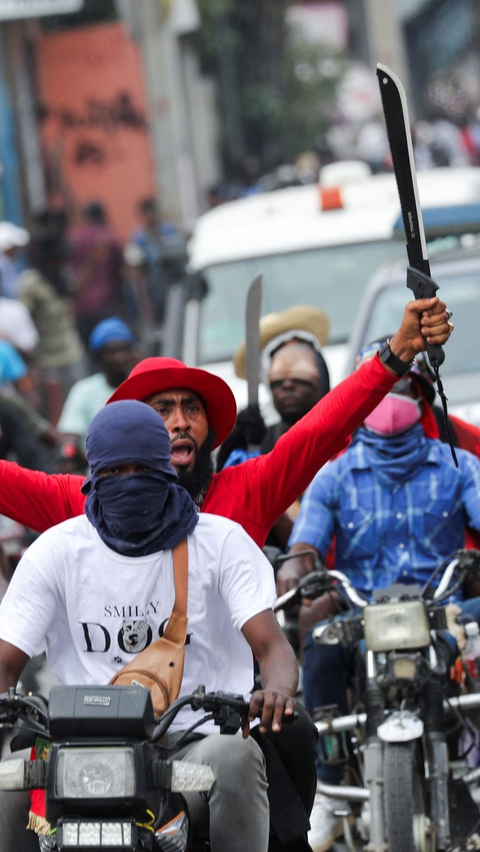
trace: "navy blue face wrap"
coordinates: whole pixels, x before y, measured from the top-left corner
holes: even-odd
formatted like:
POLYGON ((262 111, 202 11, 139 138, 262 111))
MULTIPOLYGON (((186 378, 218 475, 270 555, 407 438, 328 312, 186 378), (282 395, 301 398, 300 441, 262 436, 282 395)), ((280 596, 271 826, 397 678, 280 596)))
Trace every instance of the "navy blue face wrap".
POLYGON ((193 501, 186 491, 176 483, 177 473, 170 463, 171 445, 167 430, 160 416, 146 404, 133 400, 108 403, 92 420, 87 436, 86 452, 92 473, 82 485, 82 491, 87 494, 85 514, 107 546, 119 553, 129 556, 141 556, 173 547, 192 532, 199 519, 193 501), (124 475, 99 476, 100 472, 135 462, 150 470, 124 475))

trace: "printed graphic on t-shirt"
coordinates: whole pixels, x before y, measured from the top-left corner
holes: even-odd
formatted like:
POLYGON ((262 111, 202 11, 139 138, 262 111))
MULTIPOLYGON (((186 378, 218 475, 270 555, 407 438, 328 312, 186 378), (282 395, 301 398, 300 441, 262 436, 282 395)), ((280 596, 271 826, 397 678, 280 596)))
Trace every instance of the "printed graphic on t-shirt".
POLYGON ((118 643, 122 650, 128 653, 137 653, 143 650, 151 643, 152 635, 152 630, 146 620, 136 619, 128 620, 124 619, 122 627, 119 632, 117 637, 118 643))
MULTIPOLYGON (((110 604, 103 606, 103 622, 79 621, 83 633, 84 643, 82 650, 87 653, 106 653, 112 650, 134 655, 139 653, 149 646, 152 642, 164 635, 169 619, 165 617, 158 626, 147 616, 157 617, 160 606, 159 600, 143 605, 129 605, 119 606, 110 604)), ((187 633, 185 645, 189 645, 192 633, 187 633)), ((119 662, 122 657, 116 656, 115 661, 119 662)))

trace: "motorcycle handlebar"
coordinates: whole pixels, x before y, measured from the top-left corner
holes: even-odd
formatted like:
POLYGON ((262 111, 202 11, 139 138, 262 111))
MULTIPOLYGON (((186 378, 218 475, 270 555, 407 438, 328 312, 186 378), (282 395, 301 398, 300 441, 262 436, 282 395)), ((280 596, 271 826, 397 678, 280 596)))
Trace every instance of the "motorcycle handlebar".
POLYGON ((304 576, 296 587, 279 596, 276 601, 273 608, 275 613, 285 608, 288 604, 292 604, 299 601, 303 598, 314 598, 319 596, 324 593, 331 584, 327 577, 329 573, 322 568, 321 570, 312 572, 304 576))
MULTIPOLYGON (((200 685, 195 692, 177 699, 164 713, 154 731, 150 741, 155 742, 162 738, 175 718, 183 707, 190 705, 193 710, 203 710, 218 723, 230 722, 229 715, 223 711, 230 711, 230 715, 236 714, 236 719, 233 723, 239 729, 248 716, 250 705, 242 696, 222 692, 206 693, 204 687, 200 685)), ((28 721, 28 725, 40 733, 48 734, 48 702, 41 695, 32 695, 26 696, 21 693, 17 693, 15 689, 10 689, 8 693, 0 694, 0 728, 6 726, 10 727, 20 719, 28 721)), ((282 720, 282 724, 290 724, 298 718, 298 713, 284 714, 282 720)))
MULTIPOLYGON (((199 685, 194 693, 178 699, 167 709, 161 718, 151 738, 151 742, 157 742, 165 735, 173 721, 183 707, 190 705, 194 711, 203 710, 208 714, 208 718, 212 718, 218 723, 226 720, 224 715, 222 719, 222 711, 227 710, 238 715, 236 727, 238 731, 242 725, 244 720, 248 717, 250 704, 241 696, 222 692, 206 693, 204 687, 199 685)), ((292 714, 284 714, 282 718, 282 724, 290 724, 298 718, 298 714, 295 710, 292 714)), ((197 724, 192 726, 191 730, 198 726, 197 724)), ((202 724, 202 718, 198 724, 202 724)))
POLYGON ((433 596, 433 601, 439 602, 455 593, 462 583, 467 573, 473 571, 480 569, 480 551, 461 549, 452 554, 442 561, 433 572, 423 587, 422 592, 423 598, 436 576, 442 571, 441 577, 433 596), (461 571, 460 575, 451 588, 450 585, 457 569, 461 571))
POLYGON ((327 591, 332 591, 335 589, 334 580, 338 582, 353 605, 363 609, 369 602, 355 588, 346 575, 341 572, 334 570, 327 570, 323 566, 318 570, 314 571, 302 578, 298 585, 293 589, 278 597, 273 608, 275 613, 285 608, 287 604, 291 604, 304 598, 314 599, 327 591))
POLYGON ((356 606, 360 608, 363 608, 367 606, 369 602, 362 594, 358 592, 352 584, 347 576, 341 572, 333 570, 328 573, 341 584, 350 601, 356 606))
POLYGON ((25 721, 31 729, 39 733, 48 734, 48 703, 44 697, 40 695, 24 695, 23 693, 17 692, 15 688, 10 688, 7 693, 0 694, 0 729, 5 727, 10 728, 19 720, 25 721))
POLYGON ((308 548, 300 551, 283 554, 277 554, 272 564, 276 569, 289 560, 307 555, 313 557, 313 571, 304 576, 294 588, 279 596, 276 601, 273 608, 274 612, 276 613, 295 603, 299 603, 303 598, 314 599, 318 597, 330 588, 332 582, 328 579, 330 574, 319 559, 317 552, 312 549, 308 548))
MULTIPOLYGON (((302 578, 295 588, 278 597, 274 606, 274 613, 282 610, 289 604, 299 601, 304 597, 311 598, 318 597, 326 591, 331 591, 335 589, 334 580, 340 585, 352 604, 362 610, 370 602, 359 592, 355 588, 347 576, 342 572, 335 570, 327 570, 316 557, 315 570, 302 578)), ((457 569, 464 573, 474 570, 480 571, 480 551, 472 550, 459 550, 440 563, 432 574, 422 590, 422 598, 434 579, 443 570, 442 576, 433 596, 434 602, 439 602, 454 593, 461 583, 461 578, 456 581, 450 589, 450 585, 457 569)), ((277 559, 277 563, 285 563, 286 559, 314 553, 308 549, 297 553, 287 554, 277 559)))

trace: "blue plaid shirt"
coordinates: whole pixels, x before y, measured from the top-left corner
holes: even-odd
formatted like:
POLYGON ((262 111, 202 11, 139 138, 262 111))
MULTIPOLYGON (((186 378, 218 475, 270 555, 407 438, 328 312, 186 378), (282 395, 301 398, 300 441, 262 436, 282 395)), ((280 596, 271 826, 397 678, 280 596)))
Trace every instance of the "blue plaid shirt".
POLYGON ((449 446, 432 439, 427 459, 413 478, 389 490, 378 483, 367 460, 362 442, 358 439, 342 456, 327 465, 317 474, 305 495, 289 541, 289 547, 298 541, 313 546, 324 556, 329 548, 333 535, 336 535, 336 568, 346 573, 356 588, 367 593, 394 583, 425 582, 439 562, 464 545, 466 525, 480 531, 480 461, 465 450, 457 450, 459 469, 454 466, 449 446))

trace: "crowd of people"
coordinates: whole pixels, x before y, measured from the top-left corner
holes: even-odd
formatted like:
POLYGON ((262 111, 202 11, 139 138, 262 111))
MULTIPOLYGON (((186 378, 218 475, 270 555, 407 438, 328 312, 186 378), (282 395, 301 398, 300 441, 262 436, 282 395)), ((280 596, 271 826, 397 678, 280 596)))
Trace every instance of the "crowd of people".
POLYGON ((11 431, 6 425, 4 432, 5 456, 35 468, 51 470, 66 433, 83 443, 90 420, 112 391, 127 375, 137 359, 149 348, 148 332, 162 325, 167 291, 172 279, 172 257, 185 258, 184 240, 174 226, 163 221, 155 198, 145 198, 138 205, 138 226, 124 245, 110 224, 103 204, 93 201, 83 207, 76 223, 70 223, 64 210, 48 209, 35 216, 28 231, 7 221, 0 222, 0 345, 1 352, 0 395, 2 405, 19 428, 10 441, 7 437, 11 431), (32 440, 29 452, 24 451, 23 432, 32 440))
MULTIPOLYGON (((389 143, 383 117, 374 116, 360 125, 349 122, 335 124, 328 132, 320 148, 316 151, 306 151, 294 160, 282 164, 267 173, 262 173, 260 162, 249 156, 237 168, 228 181, 210 187, 207 200, 209 209, 230 201, 293 186, 300 186, 318 183, 322 167, 344 160, 355 160, 365 163, 373 174, 393 171, 389 143)), ((455 167, 479 166, 480 162, 480 116, 453 118, 438 111, 412 125, 414 153, 417 169, 422 170, 448 166, 455 167)))
MULTIPOLYGON (((15 342, 6 327, 0 343, 1 513, 40 535, 20 559, 0 608, 0 693, 17 684, 26 663, 46 647, 51 668, 62 683, 107 683, 140 649, 123 640, 127 626, 121 612, 137 611, 145 648, 169 618, 175 595, 170 552, 187 539, 189 567, 189 635, 181 693, 195 684, 251 694, 249 723, 234 744, 207 728, 178 757, 213 764, 218 781, 207 796, 188 796, 195 828, 209 833, 212 851, 321 852, 330 848, 342 825, 315 789, 325 769, 317 758, 317 735, 312 720, 320 705, 344 702, 343 660, 312 648, 310 628, 326 617, 330 598, 300 613, 306 711, 297 700, 298 663, 271 610, 276 593, 290 589, 313 566, 306 556, 289 561, 276 575, 260 550, 268 542, 280 551, 308 549, 344 569, 367 594, 388 582, 424 580, 438 560, 480 531, 480 434, 462 420, 453 422, 459 464, 456 468, 436 421, 432 382, 418 364, 427 343, 446 344, 453 328, 446 305, 438 298, 408 302, 399 331, 360 354, 356 371, 331 391, 322 349, 328 337, 329 320, 321 310, 299 307, 261 319, 261 377, 270 391, 279 422, 267 429, 256 406, 238 414, 232 391, 221 378, 168 357, 143 357, 138 345, 145 304, 159 320, 165 308, 165 281, 155 275, 163 256, 172 261, 164 242, 179 236, 161 221, 150 199, 140 208, 144 223, 123 253, 98 203, 87 206, 81 226, 70 231, 64 220, 47 213, 35 232, 11 231, 3 300, 16 305, 15 342), (98 648, 88 626, 94 624, 111 638, 98 648), (124 288, 126 266, 147 271, 143 279, 134 276, 124 288), (28 250, 28 267, 17 267, 19 249, 28 250), (296 708, 299 717, 291 727, 281 723, 296 708), (257 659, 260 680, 254 688, 253 656, 257 659)), ((21 794, 12 808, 0 799, 0 831, 6 852, 18 845, 15 816, 44 832, 48 817, 38 798, 33 806, 21 794)), ((245 346, 234 358, 237 375, 245 375, 245 346)), ((479 620, 478 597, 461 604, 479 620)))

